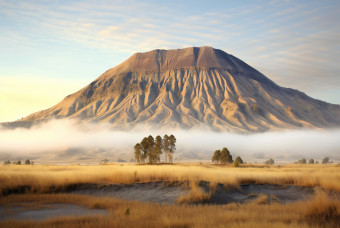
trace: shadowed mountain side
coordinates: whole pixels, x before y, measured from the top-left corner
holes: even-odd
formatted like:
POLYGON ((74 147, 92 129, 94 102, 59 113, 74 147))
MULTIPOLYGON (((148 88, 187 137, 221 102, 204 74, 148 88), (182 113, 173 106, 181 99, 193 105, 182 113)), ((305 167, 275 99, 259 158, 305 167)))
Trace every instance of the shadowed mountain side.
POLYGON ((83 121, 100 122, 109 122, 114 128, 123 129, 129 129, 137 127, 164 128, 183 128, 204 127, 216 130, 235 132, 254 132, 278 129, 309 128, 331 128, 340 126, 340 106, 326 103, 312 98, 296 90, 280 87, 262 74, 237 58, 222 51, 209 47, 191 48, 168 50, 155 50, 144 53, 137 53, 133 55, 123 63, 109 70, 87 86, 74 94, 68 96, 58 104, 48 109, 32 114, 21 121, 7 125, 13 125, 23 123, 27 124, 31 121, 43 121, 55 118, 78 118, 83 121))

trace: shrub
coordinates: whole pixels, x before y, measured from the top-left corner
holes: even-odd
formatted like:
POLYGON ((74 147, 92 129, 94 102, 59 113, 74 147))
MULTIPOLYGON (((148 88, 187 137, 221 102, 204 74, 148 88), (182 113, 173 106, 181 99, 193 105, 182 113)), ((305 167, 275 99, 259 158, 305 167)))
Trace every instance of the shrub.
POLYGON ((297 161, 299 162, 296 163, 301 164, 306 164, 306 160, 307 159, 303 158, 297 161))
POLYGON ((6 161, 4 161, 4 165, 8 165, 12 163, 8 160, 6 161))
POLYGON ((328 164, 329 162, 329 157, 325 157, 322 161, 322 164, 328 164))
POLYGON ((271 165, 275 164, 274 159, 271 158, 264 163, 270 165, 271 165))

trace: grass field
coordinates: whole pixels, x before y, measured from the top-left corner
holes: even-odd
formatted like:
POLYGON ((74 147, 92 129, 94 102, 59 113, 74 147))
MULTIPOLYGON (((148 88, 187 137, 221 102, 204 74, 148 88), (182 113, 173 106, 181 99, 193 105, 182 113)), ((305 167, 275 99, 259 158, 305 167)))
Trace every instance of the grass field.
POLYGON ((192 164, 158 165, 151 166, 147 165, 111 164, 113 165, 89 166, 82 166, 74 165, 66 166, 30 165, 8 165, 0 167, 0 187, 2 194, 0 201, 0 205, 5 206, 26 203, 30 208, 49 203, 69 203, 81 205, 91 208, 103 208, 109 210, 109 215, 103 216, 68 217, 51 219, 40 222, 30 221, 0 221, 0 227, 141 227, 337 227, 340 222, 340 204, 339 199, 329 196, 327 190, 340 191, 340 165, 289 165, 281 166, 247 165, 236 168, 229 166, 218 166, 207 164, 192 164), (111 198, 69 194, 53 193, 57 189, 63 189, 72 184, 87 183, 125 183, 148 182, 154 181, 188 182, 192 190, 191 194, 180 199, 183 204, 168 205, 127 201, 111 198), (313 187, 320 186, 313 199, 294 203, 282 204, 274 202, 269 204, 263 197, 254 202, 242 204, 233 203, 226 205, 187 204, 184 202, 191 202, 191 198, 198 198, 203 200, 208 196, 198 190, 196 183, 200 181, 208 181, 212 187, 217 183, 221 183, 228 187, 236 188, 241 184, 273 184, 284 185, 288 184, 313 187), (25 189, 19 194, 12 194, 19 189, 25 189))

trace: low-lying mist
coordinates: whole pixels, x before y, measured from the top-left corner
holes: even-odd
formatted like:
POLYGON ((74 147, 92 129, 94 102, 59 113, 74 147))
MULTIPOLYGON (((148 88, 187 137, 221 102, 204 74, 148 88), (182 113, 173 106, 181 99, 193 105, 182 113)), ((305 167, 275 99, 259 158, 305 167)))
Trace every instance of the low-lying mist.
POLYGON ((168 134, 173 134, 177 139, 175 161, 209 161, 214 151, 226 146, 234 157, 241 156, 245 161, 261 163, 271 157, 278 163, 294 162, 302 158, 320 160, 327 156, 331 160, 336 162, 340 161, 340 130, 323 131, 319 130, 281 131, 245 135, 198 130, 174 130, 168 131, 142 130, 119 131, 110 129, 109 125, 101 124, 85 124, 79 125, 70 120, 55 120, 29 129, 19 128, 12 130, 1 128, 0 133, 0 160, 16 160, 31 159, 39 163, 97 163, 106 158, 111 162, 122 161, 133 161, 133 146, 144 137, 150 135, 154 136, 168 134))

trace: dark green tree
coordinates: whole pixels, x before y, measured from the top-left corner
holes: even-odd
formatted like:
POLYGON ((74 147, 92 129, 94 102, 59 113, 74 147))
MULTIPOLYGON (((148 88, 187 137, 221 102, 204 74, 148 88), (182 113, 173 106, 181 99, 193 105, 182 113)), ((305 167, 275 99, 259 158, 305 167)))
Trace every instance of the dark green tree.
POLYGON ((30 160, 28 159, 26 160, 25 161, 25 165, 30 165, 30 160))
POLYGON ((155 144, 155 148, 154 148, 157 159, 158 164, 160 161, 160 157, 163 152, 163 141, 162 137, 158 135, 159 136, 156 136, 155 144))
POLYGON ((149 141, 148 138, 144 137, 140 144, 141 146, 142 151, 141 156, 141 162, 144 163, 145 163, 146 160, 148 156, 149 145, 149 141))
POLYGON ((237 163, 242 164, 244 163, 243 159, 239 156, 237 156, 235 160, 235 162, 239 162, 237 163))
POLYGON ((157 155, 155 149, 155 141, 154 139, 150 134, 147 139, 148 139, 148 153, 149 163, 151 164, 156 163, 158 159, 157 160, 157 155))
POLYGON ((223 149, 222 147, 220 161, 222 164, 229 163, 233 163, 233 160, 231 155, 229 151, 225 146, 223 149))
POLYGON ((8 160, 6 161, 4 161, 4 165, 8 165, 12 163, 8 160))
POLYGON ((271 158, 264 163, 270 165, 271 165, 275 164, 274 160, 271 158))
POLYGON ((135 158, 138 164, 139 163, 140 165, 141 161, 141 157, 142 155, 141 153, 141 149, 142 149, 140 144, 138 142, 134 147, 134 152, 135 158))
POLYGON ((314 164, 314 160, 315 159, 311 158, 308 163, 309 164, 314 164))
POLYGON ((220 162, 221 154, 221 150, 216 150, 213 155, 212 158, 212 162, 214 162, 218 164, 220 162))
POLYGON ((297 163, 302 164, 306 164, 306 160, 307 159, 303 158, 297 161, 299 162, 297 163))
POLYGON ((325 157, 322 161, 322 164, 328 164, 329 162, 329 157, 325 157))
POLYGON ((21 161, 17 161, 16 163, 17 165, 21 165, 21 161))
POLYGON ((168 161, 169 154, 170 152, 170 142, 169 137, 166 133, 163 138, 163 148, 165 155, 165 163, 169 162, 168 161))
POLYGON ((176 139, 174 135, 170 135, 169 140, 169 157, 170 163, 173 163, 173 154, 175 153, 176 149, 176 139))

